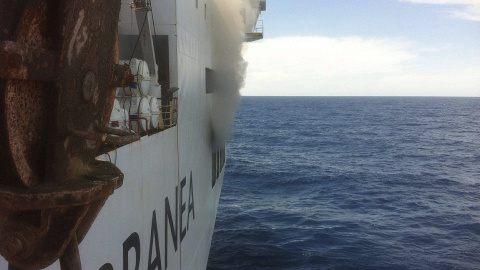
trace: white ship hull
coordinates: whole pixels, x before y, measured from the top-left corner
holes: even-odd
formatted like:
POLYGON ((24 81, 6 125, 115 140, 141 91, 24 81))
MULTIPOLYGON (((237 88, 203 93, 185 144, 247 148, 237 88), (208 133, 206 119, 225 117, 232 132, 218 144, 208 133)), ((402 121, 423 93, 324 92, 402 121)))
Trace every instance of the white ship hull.
MULTIPOLYGON (((125 173, 124 185, 109 198, 86 237, 80 245, 80 251, 83 269, 98 269, 109 264, 115 269, 202 269, 206 268, 223 176, 223 170, 212 188, 211 148, 203 147, 194 147, 188 151, 176 142, 182 127, 174 127, 160 133, 144 137, 139 141, 117 149, 101 157, 114 163, 125 173), (180 165, 179 160, 184 160, 190 167, 180 165), (185 150, 183 158, 179 154, 185 150), (198 160, 191 160, 196 156, 198 160)), ((59 262, 45 269, 60 269, 59 262)), ((8 269, 5 261, 0 264, 1 269, 8 269)))
MULTIPOLYGON (((197 146, 190 150, 177 144, 177 137, 182 130, 179 126, 151 136, 145 136, 140 141, 118 149, 109 153, 110 157, 102 156, 107 160, 112 160, 125 174, 124 184, 108 200, 80 247, 83 269, 98 269, 108 263, 115 269, 202 269, 206 268, 223 176, 223 171, 212 188, 211 161, 207 158, 212 156, 210 148, 197 146), (180 166, 179 160, 183 161, 191 166, 180 166), (195 161, 190 158, 197 156, 199 159, 195 161), (186 155, 179 155, 183 150, 186 155)), ((55 264, 47 269, 60 269, 55 264)))

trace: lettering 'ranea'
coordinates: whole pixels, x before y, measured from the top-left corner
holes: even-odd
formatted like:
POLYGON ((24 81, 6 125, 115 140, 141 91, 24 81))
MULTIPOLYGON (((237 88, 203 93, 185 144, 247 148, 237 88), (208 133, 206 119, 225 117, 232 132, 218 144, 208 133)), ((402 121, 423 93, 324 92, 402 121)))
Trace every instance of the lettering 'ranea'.
MULTIPOLYGON (((161 248, 158 235, 159 230, 156 211, 153 210, 150 231, 149 249, 148 257, 147 270, 162 270, 168 268, 168 248, 172 243, 175 253, 178 248, 178 241, 182 242, 190 228, 190 215, 195 220, 195 210, 192 172, 190 171, 188 193, 188 199, 183 197, 183 191, 187 184, 187 176, 180 181, 180 191, 178 184, 175 188, 175 199, 174 216, 172 212, 170 200, 168 196, 165 199, 165 208, 164 223, 164 256, 162 262, 161 252, 161 248), (187 218, 185 223, 183 215, 186 210, 187 218)), ((139 270, 142 246, 138 232, 133 232, 123 243, 123 270, 139 270), (129 252, 134 252, 135 264, 133 269, 129 269, 129 252)), ((113 270, 112 264, 107 263, 98 270, 113 270)))

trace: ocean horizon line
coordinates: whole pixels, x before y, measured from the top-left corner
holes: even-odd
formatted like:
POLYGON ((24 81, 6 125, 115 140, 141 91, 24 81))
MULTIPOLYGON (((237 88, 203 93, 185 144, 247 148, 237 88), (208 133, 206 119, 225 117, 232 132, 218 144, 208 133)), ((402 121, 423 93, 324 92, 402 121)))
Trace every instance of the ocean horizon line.
POLYGON ((249 97, 277 97, 275 98, 282 97, 304 97, 325 98, 333 98, 331 97, 340 98, 350 98, 354 97, 363 98, 480 98, 480 96, 429 96, 425 95, 425 96, 420 95, 416 96, 410 96, 404 95, 406 96, 400 95, 396 96, 388 95, 370 95, 337 95, 339 96, 333 95, 324 96, 320 95, 241 95, 242 98, 249 97))

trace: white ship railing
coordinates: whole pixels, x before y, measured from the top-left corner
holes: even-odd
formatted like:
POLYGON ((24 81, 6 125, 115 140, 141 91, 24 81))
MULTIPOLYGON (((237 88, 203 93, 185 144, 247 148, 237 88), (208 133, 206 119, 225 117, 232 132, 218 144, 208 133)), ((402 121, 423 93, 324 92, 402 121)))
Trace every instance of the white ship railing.
POLYGON ((246 33, 245 36, 245 41, 250 42, 263 39, 263 31, 264 29, 263 20, 258 20, 252 32, 250 33, 246 33))
POLYGON ((255 26, 254 33, 259 33, 263 35, 264 26, 263 25, 263 20, 258 20, 255 26))
POLYGON ((178 98, 174 97, 171 101, 168 102, 168 105, 162 105, 162 115, 165 127, 165 129, 172 127, 177 125, 178 115, 178 98))

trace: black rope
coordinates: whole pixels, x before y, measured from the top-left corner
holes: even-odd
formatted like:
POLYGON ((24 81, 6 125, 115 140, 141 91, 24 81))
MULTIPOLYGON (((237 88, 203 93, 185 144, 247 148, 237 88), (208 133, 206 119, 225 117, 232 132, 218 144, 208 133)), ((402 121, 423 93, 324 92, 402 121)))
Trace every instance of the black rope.
POLYGON ((108 157, 109 158, 109 162, 112 163, 111 158, 108 152, 106 153, 105 153, 108 157))

